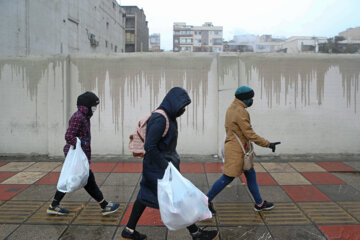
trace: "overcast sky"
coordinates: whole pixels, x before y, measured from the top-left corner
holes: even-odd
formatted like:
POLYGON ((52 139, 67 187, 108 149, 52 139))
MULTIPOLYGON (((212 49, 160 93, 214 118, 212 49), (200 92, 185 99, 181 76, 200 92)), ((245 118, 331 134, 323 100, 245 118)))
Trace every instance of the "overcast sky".
POLYGON ((161 48, 165 50, 172 50, 173 22, 185 22, 189 25, 200 26, 205 22, 212 22, 214 26, 223 26, 223 34, 224 40, 231 40, 234 35, 245 34, 253 34, 257 35, 270 34, 276 37, 305 36, 317 36, 332 37, 348 28, 360 26, 360 0, 245 0, 222 0, 220 1, 198 0, 117 0, 122 5, 134 5, 144 9, 149 28, 149 33, 160 33, 161 41, 161 48))

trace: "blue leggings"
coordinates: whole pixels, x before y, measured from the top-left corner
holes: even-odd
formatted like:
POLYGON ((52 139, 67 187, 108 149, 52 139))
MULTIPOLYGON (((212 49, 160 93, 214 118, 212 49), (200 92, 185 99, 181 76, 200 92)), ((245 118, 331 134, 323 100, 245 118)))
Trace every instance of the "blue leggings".
MULTIPOLYGON (((262 198, 261 198, 256 178, 256 173, 253 167, 249 170, 244 172, 247 182, 248 189, 249 189, 254 199, 256 204, 262 204, 262 198)), ((224 174, 213 184, 213 185, 207 195, 209 201, 212 201, 215 197, 218 194, 229 184, 233 181, 234 177, 230 177, 224 174)))

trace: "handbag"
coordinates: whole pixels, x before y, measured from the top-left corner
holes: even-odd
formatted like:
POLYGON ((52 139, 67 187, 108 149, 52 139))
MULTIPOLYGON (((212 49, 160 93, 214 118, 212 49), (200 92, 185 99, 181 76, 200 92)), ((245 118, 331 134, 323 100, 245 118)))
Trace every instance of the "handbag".
POLYGON ((249 142, 249 150, 247 153, 245 150, 240 140, 240 139, 234 131, 232 131, 234 135, 239 143, 244 153, 244 159, 243 170, 246 171, 250 170, 254 165, 254 159, 256 155, 254 151, 253 143, 249 142))

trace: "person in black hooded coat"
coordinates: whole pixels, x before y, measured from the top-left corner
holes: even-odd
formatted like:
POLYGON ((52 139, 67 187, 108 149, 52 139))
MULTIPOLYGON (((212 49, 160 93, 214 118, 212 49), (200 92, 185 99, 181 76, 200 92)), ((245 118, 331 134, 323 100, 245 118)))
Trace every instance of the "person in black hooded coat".
MULTIPOLYGON (((122 240, 142 240, 146 239, 146 235, 140 233, 135 230, 136 225, 146 207, 159 209, 159 205, 157 197, 157 183, 158 179, 162 179, 169 162, 171 162, 179 171, 180 159, 176 151, 178 132, 178 127, 176 118, 181 116, 185 111, 185 107, 192 102, 187 92, 183 88, 177 87, 173 87, 167 94, 158 108, 164 110, 169 120, 169 129, 166 135, 162 137, 166 127, 166 119, 160 113, 153 113, 147 122, 146 137, 144 146, 146 153, 143 159, 143 167, 142 178, 140 184, 140 189, 135 202, 127 225, 122 232, 122 240)), ((215 230, 207 231, 200 229, 194 224, 187 227, 193 239, 199 240, 216 239, 219 233, 215 230)))

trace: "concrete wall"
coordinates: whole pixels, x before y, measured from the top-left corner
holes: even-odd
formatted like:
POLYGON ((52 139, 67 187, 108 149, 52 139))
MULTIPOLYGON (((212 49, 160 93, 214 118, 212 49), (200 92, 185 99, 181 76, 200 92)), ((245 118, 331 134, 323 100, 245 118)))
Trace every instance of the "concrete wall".
POLYGON ((12 0, 10 1, 0 1, 0 47, 0 56, 52 55, 57 54, 86 53, 108 53, 115 52, 115 45, 117 52, 123 52, 125 48, 125 19, 123 16, 124 11, 115 1, 109 0, 55 0, 51 1, 45 0, 12 0), (89 38, 89 34, 95 34, 95 39, 99 42, 98 46, 91 46, 89 38), (104 42, 108 41, 108 47, 104 42))
MULTIPOLYGON (((95 92, 100 98, 100 106, 92 118, 92 145, 94 154, 128 154, 128 137, 135 128, 137 122, 158 106, 168 90, 174 86, 181 86, 188 90, 192 103, 179 121, 179 131, 178 152, 185 154, 217 154, 224 132, 224 114, 229 104, 233 101, 236 88, 240 85, 248 85, 254 88, 255 93, 254 104, 249 110, 255 132, 271 141, 281 141, 278 154, 352 153, 360 154, 359 87, 360 57, 348 55, 321 55, 309 54, 299 55, 283 54, 212 54, 134 53, 132 54, 96 55, 77 55, 49 57, 0 58, 0 110, 2 114, 0 121, 0 155, 27 154, 38 154, 61 155, 68 119, 76 109, 76 99, 79 94, 87 90, 95 92)), ((269 149, 257 147, 257 154, 271 154, 269 149)))

